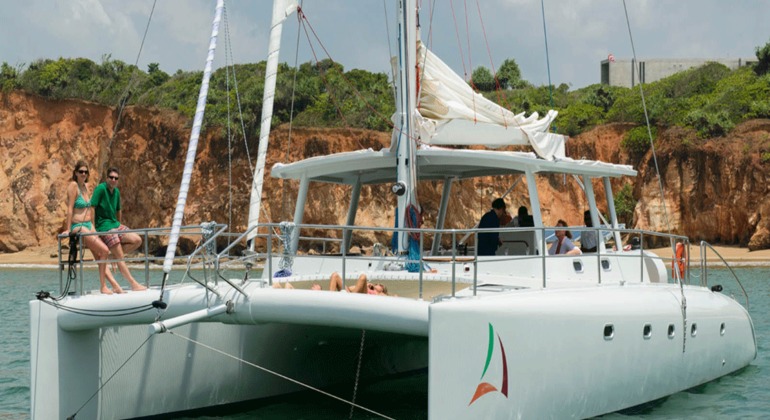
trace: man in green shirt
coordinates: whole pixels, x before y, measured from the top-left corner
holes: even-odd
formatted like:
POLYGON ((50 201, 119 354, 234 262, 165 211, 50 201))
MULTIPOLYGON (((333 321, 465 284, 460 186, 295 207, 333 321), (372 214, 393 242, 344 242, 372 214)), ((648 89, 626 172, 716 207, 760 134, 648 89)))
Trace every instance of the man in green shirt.
POLYGON ((146 287, 138 283, 132 276, 127 266, 123 260, 126 253, 132 252, 140 246, 142 241, 140 236, 135 233, 118 233, 129 229, 128 227, 120 223, 121 215, 121 205, 120 192, 117 186, 119 178, 119 169, 110 166, 107 173, 107 181, 100 184, 95 188, 91 198, 91 206, 95 208, 92 214, 94 219, 93 223, 97 232, 106 232, 99 236, 107 246, 114 257, 119 260, 117 264, 121 273, 129 282, 132 290, 137 291, 145 290, 146 287))

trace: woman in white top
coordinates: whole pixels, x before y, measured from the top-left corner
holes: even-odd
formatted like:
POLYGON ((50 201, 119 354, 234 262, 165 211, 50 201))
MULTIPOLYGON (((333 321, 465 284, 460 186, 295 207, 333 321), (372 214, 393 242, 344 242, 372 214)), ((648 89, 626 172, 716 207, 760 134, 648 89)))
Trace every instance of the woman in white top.
MULTIPOLYGON (((579 248, 575 247, 571 240, 572 236, 571 232, 565 229, 556 229, 555 233, 557 240, 552 245, 549 250, 549 255, 578 255, 582 254, 579 248)), ((556 225, 558 227, 566 227, 567 225, 565 221, 560 219, 556 225)))

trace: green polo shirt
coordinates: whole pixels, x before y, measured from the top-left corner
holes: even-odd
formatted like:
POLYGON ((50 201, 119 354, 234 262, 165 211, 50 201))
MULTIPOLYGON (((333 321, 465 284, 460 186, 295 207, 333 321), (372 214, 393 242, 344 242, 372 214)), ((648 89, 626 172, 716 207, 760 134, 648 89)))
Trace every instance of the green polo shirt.
POLYGON ((120 192, 117 186, 111 193, 105 181, 95 188, 91 198, 91 204, 94 208, 95 214, 96 231, 101 232, 108 231, 119 227, 120 223, 117 219, 117 212, 121 210, 120 192))

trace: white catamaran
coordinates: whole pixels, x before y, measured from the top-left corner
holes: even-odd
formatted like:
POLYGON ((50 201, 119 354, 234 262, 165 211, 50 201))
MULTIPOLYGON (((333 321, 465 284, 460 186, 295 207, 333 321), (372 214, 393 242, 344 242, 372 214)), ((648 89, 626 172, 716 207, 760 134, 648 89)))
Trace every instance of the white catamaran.
MULTIPOLYGON (((637 236, 642 246, 650 236, 690 247, 686 237, 620 228, 613 203, 611 179, 636 174, 629 166, 565 157, 563 136, 547 132, 557 112, 545 116, 514 114, 477 94, 419 41, 415 0, 399 1, 399 41, 397 61, 395 127, 390 148, 333 154, 272 167, 271 176, 300 182, 292 223, 258 223, 282 22, 298 8, 295 0, 275 0, 265 87, 259 161, 254 179, 248 229, 231 244, 249 242, 251 250, 244 258, 229 257, 229 248, 217 254, 211 247, 226 228, 219 225, 181 226, 223 5, 217 2, 211 42, 161 283, 147 291, 111 296, 88 293, 81 284, 65 284, 59 299, 44 294, 30 302, 31 414, 36 420, 68 417, 113 419, 154 416, 252 400, 349 381, 352 375, 370 378, 428 368, 428 418, 586 418, 652 401, 715 379, 747 366, 757 356, 753 327, 746 307, 708 283, 706 272, 692 285, 689 266, 669 271, 668 262, 642 248, 624 249, 623 236, 637 236), (500 229, 506 245, 498 255, 480 257, 474 249, 461 254, 463 235, 477 238, 482 229, 443 230, 453 181, 495 175, 516 175, 526 181, 534 227, 500 229), (583 228, 601 237, 596 254, 549 255, 536 179, 554 174, 570 174, 582 183, 594 228, 583 228), (311 183, 334 183, 352 189, 345 226, 302 225, 305 202, 311 183), (362 186, 390 184, 399 204, 395 228, 354 225, 362 186), (444 186, 435 229, 423 229, 413 222, 419 205, 414 188, 420 180, 441 180, 444 186), (370 282, 384 284, 399 297, 308 290, 312 283, 326 284, 335 271, 349 284, 364 273, 370 282), (180 233, 203 235, 202 244, 186 261, 202 266, 172 284, 174 254, 180 233), (395 252, 349 253, 352 236, 373 231, 388 237, 398 232, 395 252), (534 152, 451 149, 442 145, 530 145, 534 152), (609 220, 601 226, 594 185, 602 184, 609 220), (330 251, 315 255, 296 252, 315 242, 327 244, 330 251), (227 277, 222 267, 233 262, 246 267, 241 278, 227 277), (256 263, 263 266, 262 274, 253 279, 249 272, 256 263), (277 280, 295 290, 271 288, 277 280), (304 236, 309 232, 324 232, 324 238, 304 236)), ((168 230, 141 230, 147 236, 168 230)))

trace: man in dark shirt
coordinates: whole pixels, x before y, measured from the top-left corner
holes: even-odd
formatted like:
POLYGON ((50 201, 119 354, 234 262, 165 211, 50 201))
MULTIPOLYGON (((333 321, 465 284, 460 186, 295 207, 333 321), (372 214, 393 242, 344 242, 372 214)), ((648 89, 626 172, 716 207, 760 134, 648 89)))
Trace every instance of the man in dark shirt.
MULTIPOLYGON (((500 218, 505 214, 506 206, 502 198, 497 198, 492 203, 492 209, 483 215, 478 226, 479 229, 496 229, 500 227, 500 218)), ((494 255, 500 243, 499 240, 499 232, 493 232, 491 233, 479 233, 478 236, 478 246, 477 244, 478 255, 494 255)))

